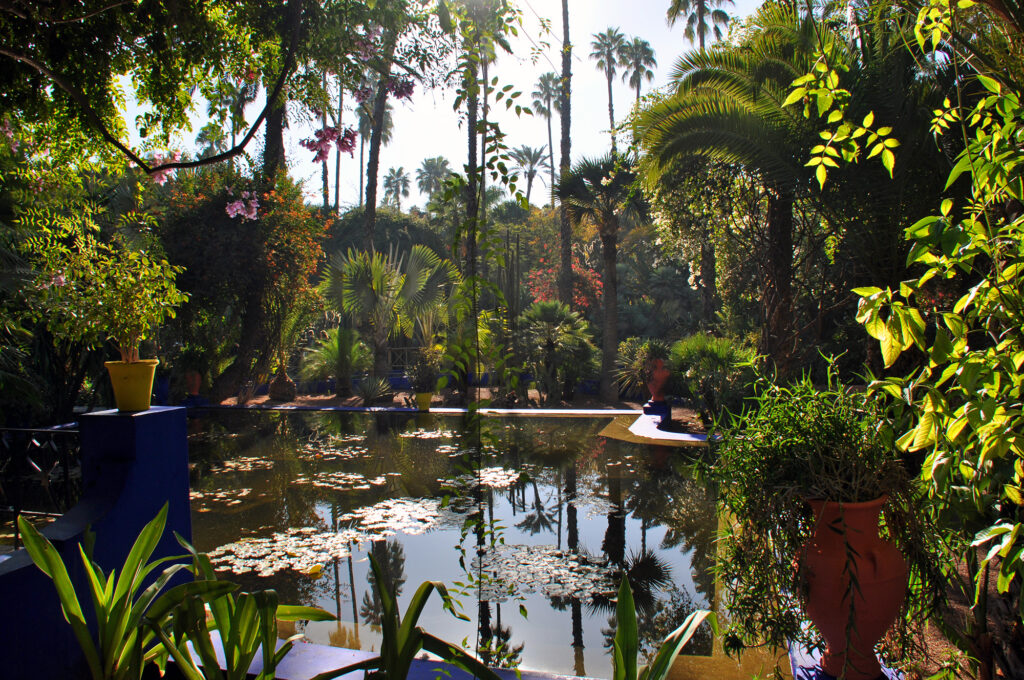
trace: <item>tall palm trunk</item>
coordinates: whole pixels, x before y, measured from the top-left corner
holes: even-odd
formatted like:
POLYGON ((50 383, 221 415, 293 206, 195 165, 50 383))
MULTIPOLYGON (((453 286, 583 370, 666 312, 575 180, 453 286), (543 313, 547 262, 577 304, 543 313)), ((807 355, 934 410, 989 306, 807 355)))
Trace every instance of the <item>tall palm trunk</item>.
POLYGON ((467 278, 475 277, 477 272, 477 235, 479 206, 477 152, 477 126, 479 101, 476 94, 473 90, 478 87, 476 68, 471 65, 469 74, 470 86, 470 92, 467 98, 468 156, 467 172, 468 176, 468 184, 466 190, 466 211, 469 227, 466 237, 466 274, 467 278))
MULTIPOLYGON (((335 177, 333 212, 336 217, 339 213, 340 197, 340 147, 336 147, 335 160, 335 177)), ((337 117, 339 129, 340 130, 342 126, 343 107, 344 99, 344 88, 339 76, 338 83, 339 90, 338 105, 338 113, 337 117)))
POLYGON ((611 150, 613 157, 617 154, 614 116, 612 84, 613 76, 610 70, 606 70, 608 97, 608 105, 611 140, 611 150))
POLYGON ((599 393, 602 400, 609 403, 617 400, 618 393, 612 377, 614 372, 618 346, 617 335, 617 276, 616 272, 617 256, 617 240, 618 224, 606 225, 601 234, 602 252, 604 269, 603 283, 604 309, 601 372, 599 384, 599 393))
POLYGON ((380 151, 383 139, 383 132, 387 98, 387 90, 390 68, 396 47, 397 35, 392 31, 388 31, 386 35, 383 58, 387 71, 381 74, 375 95, 372 119, 373 120, 366 183, 366 209, 364 215, 364 246, 367 251, 372 251, 376 219, 377 185, 380 151))
POLYGON ((363 207, 364 203, 364 174, 365 142, 365 138, 360 135, 360 151, 359 184, 359 207, 363 207))
POLYGON ((792 330, 792 296, 793 214, 794 196, 791 187, 768 187, 767 214, 767 250, 765 260, 762 265, 765 282, 762 298, 764 316, 759 351, 773 360, 779 377, 785 376, 788 371, 793 349, 791 334, 792 330))
MULTIPOLYGON (((330 190, 328 166, 328 161, 326 157, 321 162, 322 186, 322 200, 323 202, 322 211, 324 215, 328 214, 330 207, 330 190)), ((327 124, 327 115, 326 110, 321 113, 321 129, 326 128, 327 124)), ((322 87, 326 88, 326 74, 322 74, 322 87)))
MULTIPOLYGON (((560 88, 561 157, 559 167, 560 176, 564 177, 569 173, 571 161, 571 68, 572 46, 570 41, 569 26, 568 0, 562 0, 563 39, 562 52, 562 67, 560 88)), ((559 300, 571 308, 573 304, 572 257, 572 225, 567 205, 563 202, 560 206, 560 273, 558 285, 559 300)))
POLYGON ((553 195, 555 184, 555 168, 552 133, 551 118, 553 114, 552 105, 552 100, 547 102, 548 111, 547 122, 547 127, 549 147, 549 166, 550 176, 549 195, 550 205, 554 207, 554 199, 553 195))

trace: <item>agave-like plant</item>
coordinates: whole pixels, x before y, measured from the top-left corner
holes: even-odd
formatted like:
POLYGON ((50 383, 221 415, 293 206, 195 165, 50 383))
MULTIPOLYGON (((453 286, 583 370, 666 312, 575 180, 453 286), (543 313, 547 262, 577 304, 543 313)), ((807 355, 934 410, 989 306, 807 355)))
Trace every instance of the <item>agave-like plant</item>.
POLYGON ((690 613, 680 626, 666 637, 658 651, 653 662, 649 666, 640 667, 637 662, 639 647, 639 634, 634 601, 628 579, 624 576, 619 589, 616 613, 617 626, 613 644, 613 667, 612 680, 666 680, 674 661, 705 619, 709 619, 713 628, 716 626, 716 619, 711 611, 699 610, 690 613))
POLYGON ((94 608, 96 626, 94 635, 87 622, 77 593, 62 558, 50 541, 43 536, 22 516, 18 516, 18 525, 31 560, 54 582, 64 615, 80 645, 93 680, 127 680, 141 678, 144 666, 166 654, 158 635, 170 616, 187 600, 194 600, 201 609, 204 603, 226 595, 237 588, 235 584, 222 581, 197 581, 174 586, 161 593, 175 574, 188 567, 184 564, 174 564, 165 569, 152 584, 143 589, 143 585, 157 568, 178 557, 167 557, 149 561, 165 529, 168 507, 165 503, 158 515, 143 528, 120 570, 112 570, 108 575, 92 558, 92 534, 78 548, 87 581, 87 591, 94 608))
POLYGON ((375 556, 369 555, 370 563, 374 574, 382 609, 381 622, 382 641, 380 655, 363 661, 317 675, 312 680, 331 680, 356 670, 373 671, 391 680, 401 680, 407 677, 412 663, 418 653, 423 650, 435 654, 445 661, 469 673, 480 680, 501 680, 497 674, 464 650, 425 631, 416 624, 430 595, 436 590, 442 598, 443 607, 461 621, 469 618, 455 610, 455 604, 443 583, 432 581, 422 583, 411 600, 404 617, 399 614, 396 598, 382 584, 388 583, 375 556))

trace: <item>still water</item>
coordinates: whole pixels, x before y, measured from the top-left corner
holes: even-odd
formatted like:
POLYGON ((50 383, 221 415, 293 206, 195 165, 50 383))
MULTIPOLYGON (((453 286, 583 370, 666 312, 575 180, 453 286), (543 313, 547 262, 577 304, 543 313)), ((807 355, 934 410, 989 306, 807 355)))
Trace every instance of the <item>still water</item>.
MULTIPOLYGON (((379 606, 367 557, 371 553, 381 562, 389 588, 397 589, 402 612, 423 580, 445 582, 471 621, 459 621, 443 610, 436 594, 419 621, 425 629, 449 641, 476 649, 490 664, 595 677, 611 675, 610 642, 614 629, 614 595, 623 572, 629 577, 640 614, 639 627, 646 654, 694 609, 708 606, 713 590, 710 568, 716 520, 713 493, 687 474, 688 451, 628 443, 601 434, 613 424, 611 418, 488 417, 465 433, 463 417, 400 413, 213 411, 190 421, 193 538, 197 549, 209 552, 222 576, 249 588, 275 588, 284 603, 317 605, 337 615, 340 622, 299 628, 312 641, 368 650, 379 649, 379 606)), ((711 637, 705 630, 689 651, 708 654, 711 637)))

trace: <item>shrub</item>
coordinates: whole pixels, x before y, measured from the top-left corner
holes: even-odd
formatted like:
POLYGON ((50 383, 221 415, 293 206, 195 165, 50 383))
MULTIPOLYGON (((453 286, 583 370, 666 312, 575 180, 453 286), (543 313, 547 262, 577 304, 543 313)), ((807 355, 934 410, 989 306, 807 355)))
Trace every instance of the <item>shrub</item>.
POLYGON ((738 412, 742 407, 744 398, 750 394, 750 385, 753 380, 752 364, 754 353, 734 340, 696 333, 673 344, 670 357, 670 364, 679 387, 680 392, 700 414, 703 421, 708 425, 721 419, 725 411, 738 412))

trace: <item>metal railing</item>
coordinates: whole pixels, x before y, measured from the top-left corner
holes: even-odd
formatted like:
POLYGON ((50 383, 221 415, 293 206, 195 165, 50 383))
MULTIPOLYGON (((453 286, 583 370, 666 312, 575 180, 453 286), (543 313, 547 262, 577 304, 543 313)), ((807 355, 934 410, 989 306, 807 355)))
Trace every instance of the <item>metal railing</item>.
POLYGON ((15 550, 20 546, 20 535, 17 524, 17 517, 22 514, 31 517, 59 517, 78 502, 81 492, 80 444, 78 429, 60 427, 44 429, 0 428, 0 518, 12 520, 15 550))

